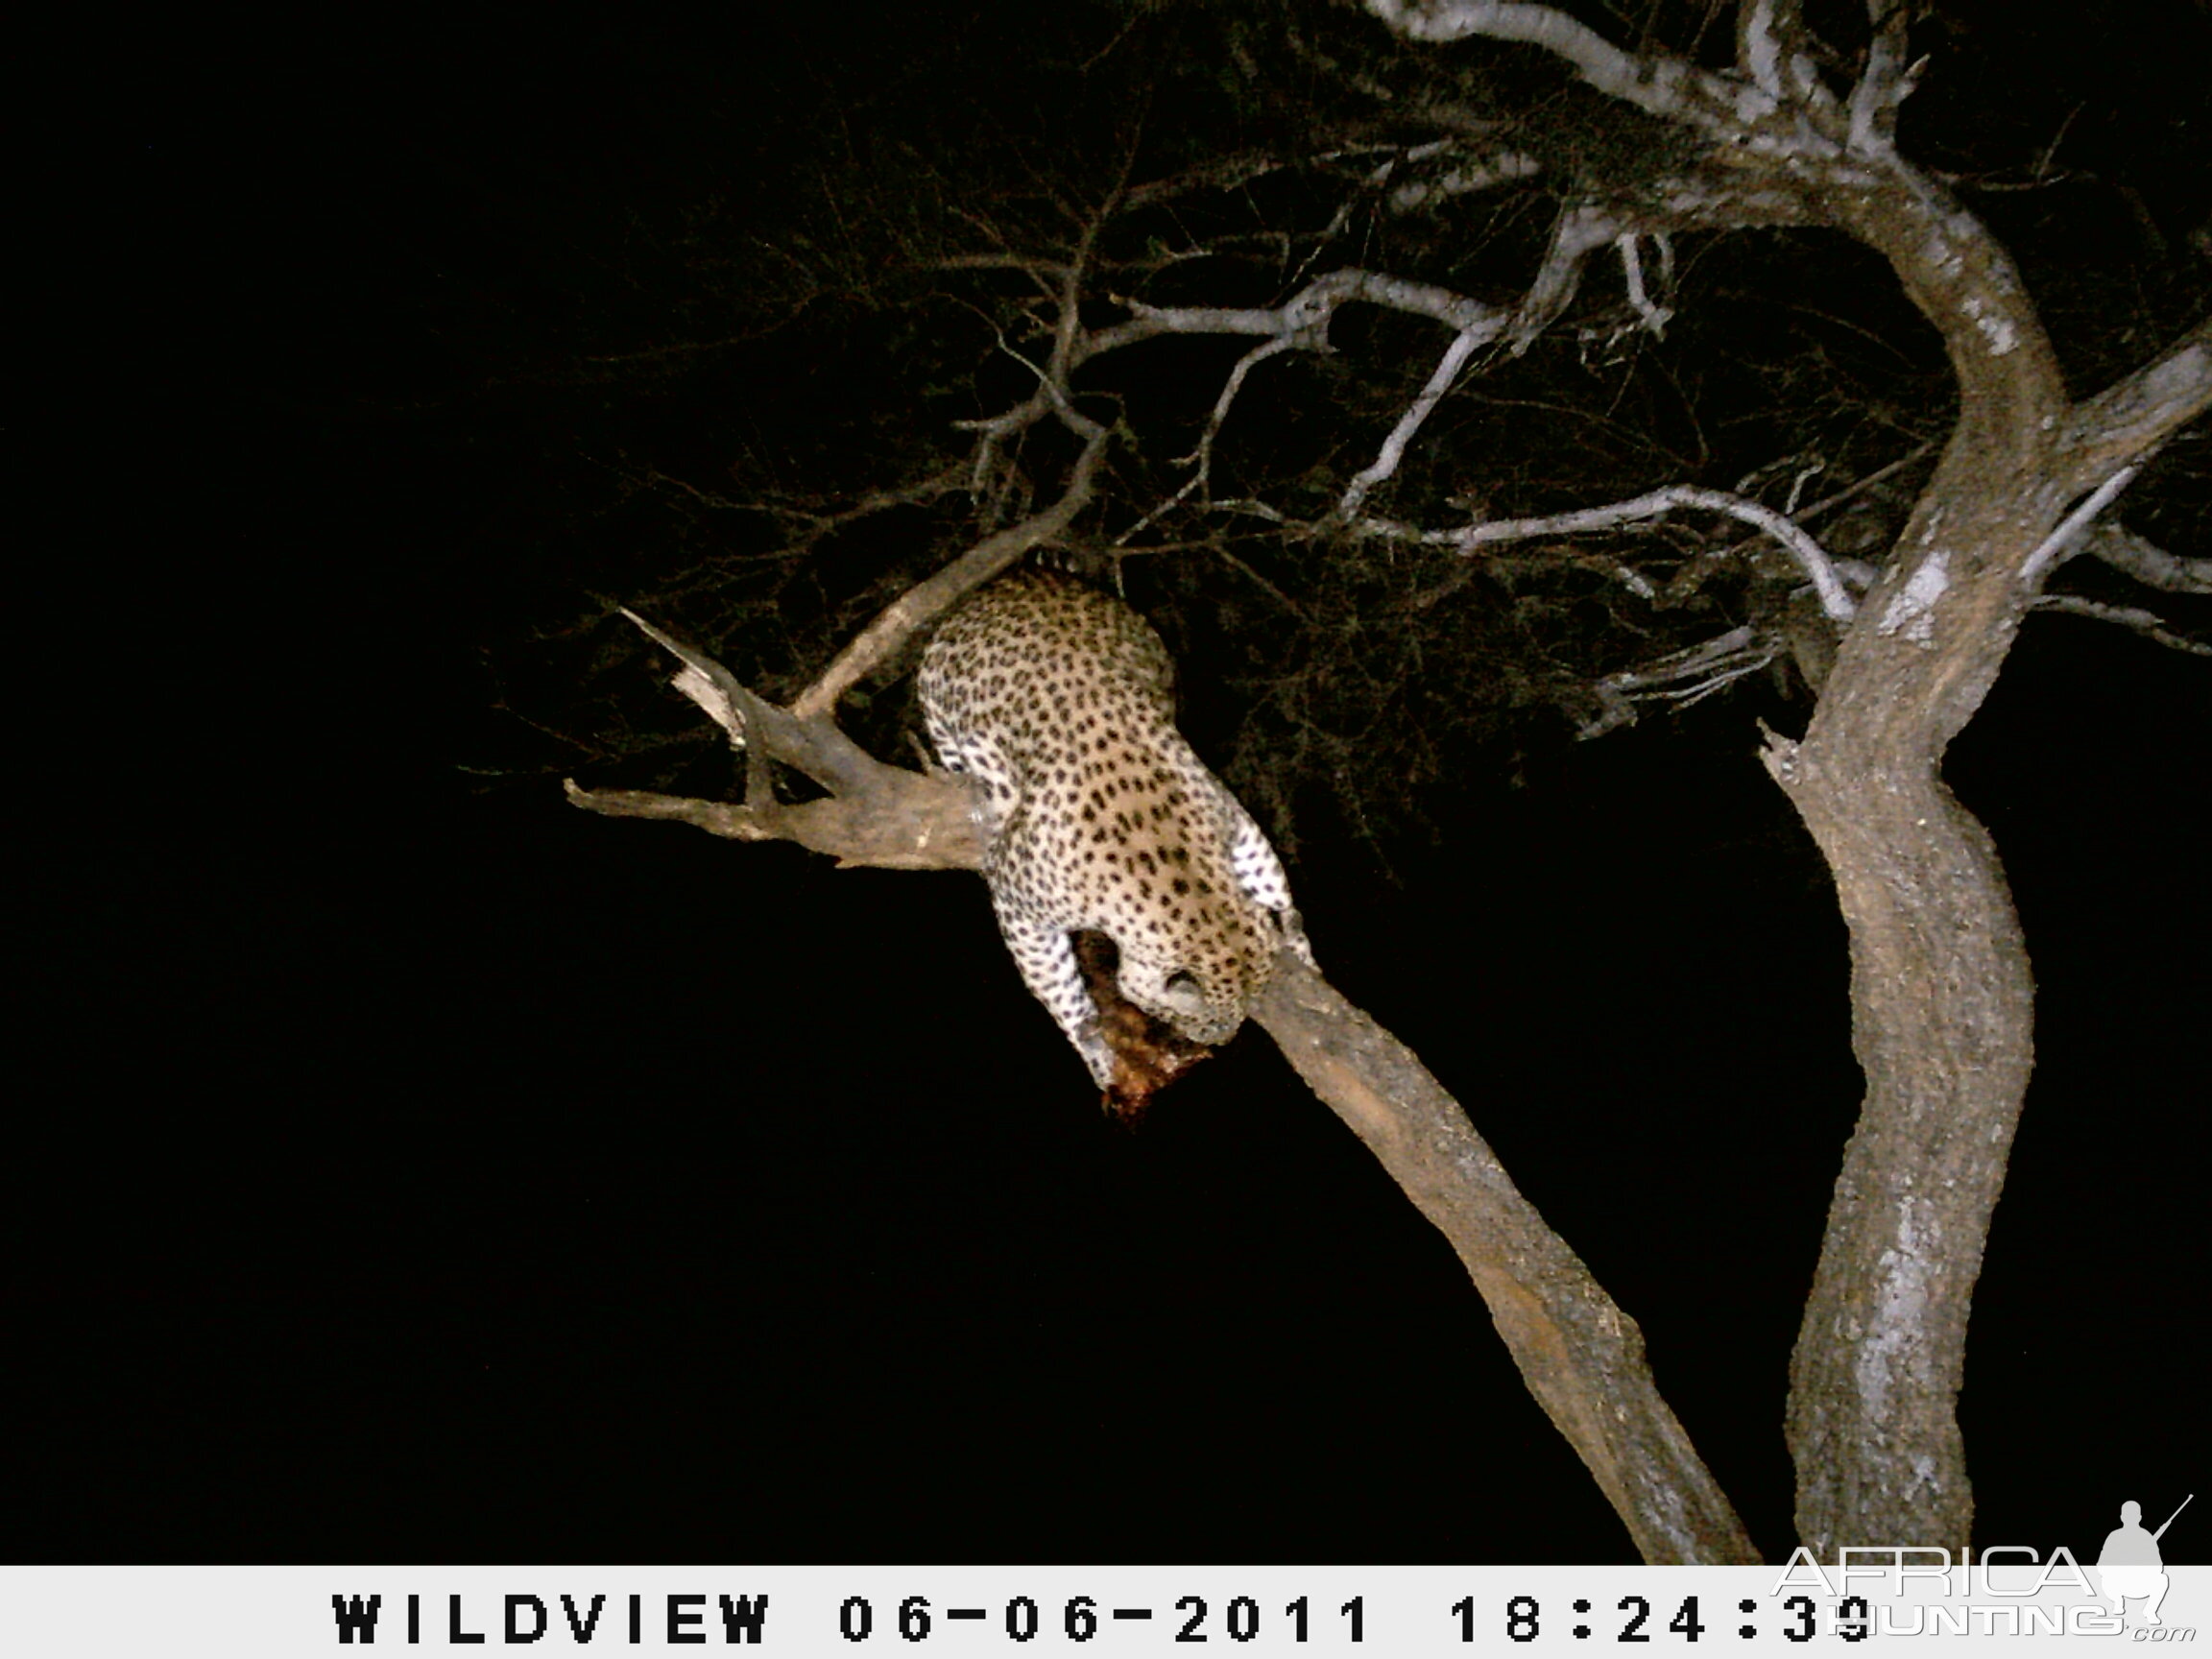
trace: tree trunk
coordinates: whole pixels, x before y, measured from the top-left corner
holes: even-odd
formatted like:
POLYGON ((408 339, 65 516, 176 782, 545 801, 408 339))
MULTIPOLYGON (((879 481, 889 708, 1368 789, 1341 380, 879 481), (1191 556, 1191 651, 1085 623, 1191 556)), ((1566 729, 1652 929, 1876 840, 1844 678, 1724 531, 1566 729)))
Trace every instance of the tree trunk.
POLYGON ((1993 685, 2033 592, 2022 567, 2060 521, 2072 493, 2056 455, 2067 400, 2054 353, 2005 249, 1940 189, 1899 165, 1879 187, 1825 192, 1822 211, 1886 257, 1918 309, 1940 330, 1960 393, 1960 421, 1883 577, 1847 633, 1802 743, 1770 740, 1764 758, 1805 820, 1833 873, 1851 942, 1854 1045, 1867 1091, 1835 1191, 1818 1268, 1792 1360, 1787 1433, 1797 1470, 1797 1532, 1825 1560, 1840 1546, 1916 1544, 1959 1549, 1969 1541, 1973 1503, 1956 1414, 1970 1304, 2032 1066, 2033 979, 2008 884, 1990 836, 1941 782, 1941 757, 1993 685))
MULTIPOLYGON (((1973 1509, 1954 1405, 1962 1380, 1967 1312, 2031 1069, 2032 987, 2025 947, 1992 842, 1940 781, 1943 750, 1982 705, 2049 564, 2165 438, 2212 403, 2212 324, 2200 324, 2160 359, 2084 404, 2070 405, 2056 355, 2008 252, 1949 192, 1896 153, 1895 113, 1912 90, 1904 7, 1876 5, 1861 78, 1844 101, 1822 79, 1795 0, 1745 0, 1733 72, 1623 51, 1552 6, 1471 0, 1365 0, 1369 9, 1404 36, 1442 42, 1477 36, 1533 43, 1560 57, 1595 87, 1698 136, 1702 161, 1667 178, 1628 215, 1607 198, 1608 221, 1644 229, 1782 223, 1832 226, 1879 253, 1942 341, 1960 391, 1959 423, 1888 567, 1845 634, 1803 742, 1771 737, 1764 758, 1807 823, 1832 870, 1851 937, 1854 1040, 1868 1090, 1836 1190, 1815 1286, 1793 1358, 1788 1436, 1797 1467, 1799 1537, 1827 1559, 1839 1545, 1966 1545, 1973 1509)), ((1585 243, 1565 236, 1578 209, 1566 205, 1552 250, 1570 277, 1585 243)))
POLYGON ((1832 867, 1851 940, 1855 1051, 1866 1077, 1866 1099, 1834 1192, 1822 1255, 1792 1359, 1788 1438, 1798 1472, 1797 1532, 1825 1560, 1839 1544, 1965 1544, 1973 1509, 1954 1404, 1962 1381, 1967 1313, 2031 1069, 2033 987, 2026 950, 1998 856, 1986 833, 1942 784, 1932 764, 1899 764, 1847 729, 1767 755, 1832 867))
POLYGON ((2041 478, 2019 470, 1998 485, 1958 445, 1915 516, 1921 538, 1973 552, 1900 559, 1899 568, 1938 572, 1876 593, 1844 645, 1804 741, 1771 740, 1764 757, 1808 825, 1833 873, 1851 942, 1854 1046, 1867 1094, 1834 1193, 1821 1259, 1792 1360, 1787 1434, 1798 1473, 1796 1522, 1800 1539, 1827 1560, 1838 1546, 1910 1544, 1960 1548, 1969 1541, 1973 1503, 1954 1405, 1962 1382, 1969 1305, 2031 1071, 2033 988, 2028 955, 2000 859, 1987 833, 1940 781, 1942 749, 1993 679, 2017 628, 2019 562, 2049 523, 2021 506, 2048 493, 2041 478))

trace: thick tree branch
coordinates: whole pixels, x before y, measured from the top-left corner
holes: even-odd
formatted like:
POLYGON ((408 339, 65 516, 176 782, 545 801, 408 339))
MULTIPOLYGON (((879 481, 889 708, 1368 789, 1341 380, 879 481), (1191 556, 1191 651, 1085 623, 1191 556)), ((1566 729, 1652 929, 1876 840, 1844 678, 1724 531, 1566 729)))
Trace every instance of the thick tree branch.
POLYGON ((564 785, 569 804, 600 815, 685 822, 720 837, 749 841, 786 840, 836 858, 840 866, 906 869, 979 869, 983 847, 973 819, 970 792, 959 781, 884 767, 880 785, 858 795, 819 800, 797 805, 714 802, 638 791, 584 789, 568 779, 564 785))
MULTIPOLYGON (((1253 1011, 1315 1092, 1346 1120, 1460 1256, 1534 1396, 1591 1470, 1648 1562, 1746 1562, 1758 1559, 1740 1522, 1652 1382, 1639 1332, 1516 1189, 1453 1100, 1405 1046, 1351 1005, 1288 951, 1253 1011)), ((965 781, 887 767, 859 753, 824 713, 803 718, 760 703, 713 659, 631 613, 630 619, 684 663, 676 684, 746 750, 749 796, 744 805, 565 785, 571 804, 601 814, 682 821, 733 839, 789 839, 850 863, 907 868, 980 868, 984 850, 965 781), (796 765, 836 791, 831 799, 787 807, 775 800, 768 778, 769 757, 796 765)))
POLYGON ((570 780, 564 785, 571 805, 605 815, 687 822, 717 835, 745 840, 789 840, 837 858, 841 864, 906 868, 981 868, 982 845, 967 782, 948 775, 918 773, 883 764, 852 741, 827 714, 803 718, 756 697, 715 658, 687 644, 627 610, 626 618, 684 663, 671 685, 713 719, 747 759, 747 798, 743 805, 624 790, 586 790, 570 780), (777 800, 768 762, 786 763, 830 792, 829 798, 792 805, 777 800))
POLYGON ((1367 0, 1367 9, 1401 36, 1436 44, 1475 36, 1537 45, 1570 62, 1593 87, 1656 115, 1682 118, 1688 114, 1684 84, 1712 80, 1693 66, 1671 58, 1649 60, 1621 49, 1567 14, 1546 5, 1514 3, 1510 0, 1367 0))
POLYGON ((1286 951, 1253 1012, 1314 1092, 1336 1112, 1459 1255, 1532 1393, 1585 1462, 1648 1563, 1745 1563, 1759 1559, 1735 1513, 1653 1383, 1639 1331, 1514 1186, 1457 1103, 1404 1046, 1286 951))
POLYGON ((2182 426, 2212 409, 2212 318, 2205 319, 2181 337, 2160 356, 2098 396, 2079 404, 2069 418, 2060 450, 2073 469, 2063 481, 2073 492, 2085 489, 2121 467, 2139 461, 2182 426))

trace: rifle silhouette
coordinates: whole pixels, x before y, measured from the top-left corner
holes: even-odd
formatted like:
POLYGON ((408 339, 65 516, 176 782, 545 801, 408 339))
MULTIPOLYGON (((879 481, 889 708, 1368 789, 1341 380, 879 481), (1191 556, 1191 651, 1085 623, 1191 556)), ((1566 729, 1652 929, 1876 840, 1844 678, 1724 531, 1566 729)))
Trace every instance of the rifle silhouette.
POLYGON ((2161 1538, 2165 1530, 2170 1527, 2173 1522, 2194 1498, 2193 1492, 2185 1498, 2183 1503, 2152 1535, 2153 1543, 2161 1538))

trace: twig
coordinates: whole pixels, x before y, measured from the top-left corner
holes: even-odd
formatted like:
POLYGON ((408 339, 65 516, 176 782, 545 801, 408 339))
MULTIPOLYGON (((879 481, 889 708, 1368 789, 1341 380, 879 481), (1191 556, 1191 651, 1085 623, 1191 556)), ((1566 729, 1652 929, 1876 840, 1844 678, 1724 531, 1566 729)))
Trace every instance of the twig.
POLYGON ((2141 608, 2119 606, 2065 594, 2041 594, 2032 602, 2032 609, 2056 611, 2124 626, 2168 647, 2200 656, 2212 657, 2212 645, 2171 632, 2159 615, 2141 608))
POLYGON ((1500 316, 1487 329, 1462 331, 1455 337, 1423 389, 1384 441, 1375 460, 1352 479, 1339 500, 1338 513, 1348 518, 1356 514, 1371 490, 1396 473, 1411 439, 1450 389, 1476 349, 1502 331, 1504 320, 1500 316))

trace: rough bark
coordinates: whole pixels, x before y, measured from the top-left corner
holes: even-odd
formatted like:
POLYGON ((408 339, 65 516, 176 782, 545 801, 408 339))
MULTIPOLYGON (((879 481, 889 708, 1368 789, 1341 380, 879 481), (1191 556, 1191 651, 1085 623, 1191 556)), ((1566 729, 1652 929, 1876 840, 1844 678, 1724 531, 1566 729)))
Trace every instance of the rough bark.
POLYGON ((741 804, 704 801, 637 791, 583 789, 571 780, 564 784, 570 805, 605 815, 685 822, 734 840, 788 840, 838 858, 841 865, 902 868, 980 868, 983 845, 965 782, 946 774, 920 773, 880 763, 853 741, 828 714, 802 716, 756 698, 719 661, 627 612, 635 624, 685 663, 673 685, 716 722, 747 761, 746 800, 741 804), (797 769, 828 792, 824 799, 790 805, 779 800, 771 775, 774 762, 797 769))
POLYGON ((2053 351, 2004 248, 1937 186, 1899 166, 1882 186, 1835 194, 1832 217, 1885 255, 1916 304, 1941 331, 1962 394, 1960 422, 1883 578, 1843 640, 1803 741, 1770 740, 1764 758, 1812 831, 1832 872, 1850 934, 1854 1045, 1867 1090, 1835 1190, 1819 1264, 1793 1357, 1787 1433, 1798 1473, 1798 1535, 1826 1559, 1839 1545, 1906 1542, 1960 1549, 1970 1541, 1973 1499, 1957 1414, 1970 1306, 2032 1064, 2033 984, 2027 949, 1994 843, 1941 781, 1943 752, 1985 700, 2035 593, 2035 559, 2059 531, 2072 497, 2097 481, 2087 461, 2120 468, 2204 405, 2206 374, 2184 342, 2145 374, 2163 388, 2155 415, 2110 394, 2083 416, 2070 410, 2053 351), (2099 403, 2126 411, 2099 421, 2099 403))
POLYGON ((1839 216, 1888 256, 1909 293, 1943 332, 1962 389, 1961 420, 1885 578, 1845 637, 1802 743, 1771 740, 1764 757, 1821 847, 1850 932, 1854 1045, 1867 1090, 1835 1190, 1819 1264, 1792 1359, 1788 1435, 1798 1475, 1797 1531, 1825 1559, 1838 1545, 1907 1543, 1961 1547, 1969 1541, 1973 1503, 1957 1414, 1970 1304, 2031 1070, 2033 990, 2027 950, 1993 843, 1940 781, 1942 754, 1993 685, 2030 597, 2018 572, 2067 506, 2051 474, 2050 434, 2065 404, 2052 350, 1999 246, 1933 190, 1890 185, 1842 202, 1839 216))
POLYGON ((1462 1109, 1409 1049, 1286 952, 1253 1012, 1310 1087, 1335 1111, 1458 1254, 1532 1394, 1587 1466, 1648 1563, 1751 1563, 1759 1558, 1730 1503, 1703 1465, 1650 1376, 1640 1332, 1511 1182, 1462 1109))
POLYGON ((573 806, 603 815, 687 823, 721 837, 743 840, 787 840, 838 859, 840 865, 909 869, 979 869, 983 848, 964 782, 884 767, 889 776, 881 789, 796 805, 714 802, 641 791, 587 789, 565 780, 565 795, 573 806))
POLYGON ((2050 344, 2008 253, 1970 212, 1893 149, 1894 111, 1911 91, 1902 8, 1878 4, 1864 72, 1846 104, 1825 87, 1794 0, 1743 0, 1736 72, 1713 73, 1661 53, 1626 54, 1549 7, 1486 0, 1368 0, 1369 9, 1406 36, 1441 42, 1475 36, 1537 44, 1574 64, 1591 85, 1709 140, 1703 159, 1643 204, 1646 223, 1824 223, 1881 252, 1914 303, 1940 332, 1960 391, 1960 420, 1886 571, 1843 634, 1803 741, 1771 737, 1764 758, 1801 814, 1831 869, 1850 935, 1854 1044, 1867 1090, 1837 1186, 1813 1291, 1793 1357, 1788 1432, 1798 1474, 1797 1529, 1823 1559, 1839 1545, 1962 1545, 1969 1541, 1973 1503, 1956 1414, 1969 1307, 2032 1065, 2032 982, 2025 944, 1992 841, 1941 782, 1942 754, 1987 696, 2044 571, 2119 491, 2144 456, 2212 399, 2212 334, 2201 325, 2154 363, 2096 397, 2071 407, 2050 344))

